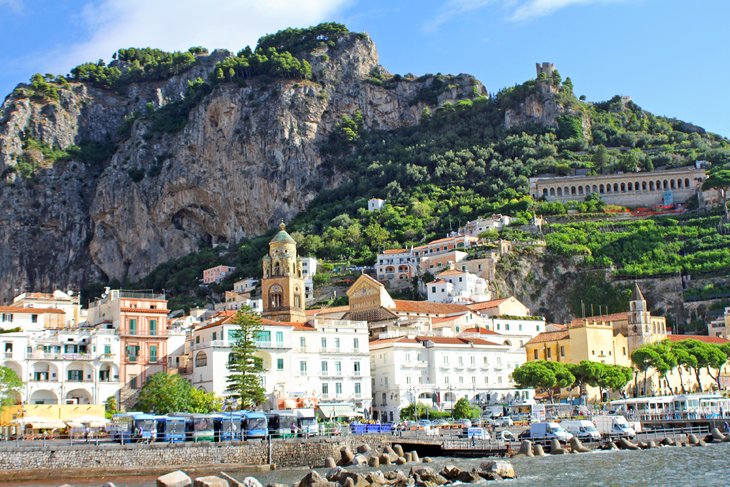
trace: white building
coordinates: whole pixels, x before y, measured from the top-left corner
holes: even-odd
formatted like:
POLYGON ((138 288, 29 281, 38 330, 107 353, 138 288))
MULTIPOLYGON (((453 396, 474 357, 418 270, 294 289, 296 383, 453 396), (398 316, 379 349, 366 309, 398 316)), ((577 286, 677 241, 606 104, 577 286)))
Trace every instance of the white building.
POLYGON ((473 404, 485 408, 495 404, 510 405, 532 400, 533 390, 516 389, 511 378, 512 370, 526 361, 524 351, 516 351, 507 346, 480 338, 436 337, 432 336, 406 336, 374 340, 370 344, 371 370, 373 381, 373 417, 385 422, 400 421, 400 409, 414 403, 420 403, 442 410, 451 410, 459 398, 465 398, 473 404))
POLYGON ((426 284, 427 300, 432 302, 453 303, 466 303, 488 301, 491 296, 488 290, 488 285, 486 280, 478 276, 462 270, 458 270, 454 269, 452 264, 452 268, 437 274, 435 280, 426 284))
MULTIPOLYGON (((307 405, 311 407, 319 402, 354 403, 354 413, 369 414, 371 403, 370 359, 368 345, 368 331, 366 322, 315 319, 312 324, 284 323, 263 319, 261 332, 257 341, 258 350, 255 354, 261 358, 265 371, 261 377, 267 397, 266 409, 281 409, 307 405)), ((229 394, 227 380, 229 372, 227 366, 235 334, 238 327, 233 321, 234 314, 228 313, 221 318, 193 332, 192 357, 192 366, 188 368, 192 384, 222 397, 229 394)))
POLYGON ((317 266, 318 262, 316 258, 310 257, 302 257, 301 259, 302 269, 302 277, 304 278, 305 296, 306 303, 308 303, 314 300, 314 293, 313 278, 317 272, 317 266))
POLYGON ((726 339, 730 339, 730 307, 726 307, 724 311, 724 315, 721 316, 709 323, 708 324, 708 335, 710 336, 721 337, 726 339))
POLYGON ((79 294, 72 291, 64 292, 56 289, 53 293, 25 292, 20 294, 13 299, 12 306, 21 307, 49 308, 62 310, 65 314, 65 320, 62 328, 72 328, 83 322, 85 317, 82 313, 79 294))
POLYGON ((385 200, 377 198, 371 198, 368 202, 368 211, 371 212, 378 211, 382 209, 385 203, 385 200))
POLYGON ((258 284, 259 281, 257 279, 248 277, 250 278, 245 278, 234 282, 234 292, 240 294, 251 293, 255 288, 258 284))
POLYGON ((459 233, 476 237, 483 232, 493 229, 498 230, 511 224, 512 220, 511 216, 501 215, 493 215, 488 218, 481 218, 468 222, 463 228, 459 228, 459 233))
POLYGON ((62 329, 47 326, 55 321, 64 322, 65 312, 56 309, 0 307, 0 328, 8 331, 0 336, 0 342, 3 352, 0 364, 13 370, 25 383, 19 400, 29 404, 102 404, 108 397, 117 395, 120 388, 119 373, 120 353, 120 340, 115 330, 104 325, 93 328, 62 329))

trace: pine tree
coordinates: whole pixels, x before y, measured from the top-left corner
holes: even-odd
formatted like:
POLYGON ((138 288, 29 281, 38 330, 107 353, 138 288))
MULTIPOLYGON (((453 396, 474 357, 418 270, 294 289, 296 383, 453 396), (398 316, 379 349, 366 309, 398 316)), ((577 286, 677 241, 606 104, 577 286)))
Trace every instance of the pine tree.
POLYGON ((254 355, 257 348, 255 341, 258 334, 261 330, 261 318, 249 308, 245 307, 237 313, 234 322, 239 325, 232 348, 231 357, 228 364, 229 373, 228 380, 228 389, 235 398, 239 399, 238 403, 241 409, 252 409, 265 401, 265 391, 261 384, 260 375, 264 371, 261 359, 254 355))

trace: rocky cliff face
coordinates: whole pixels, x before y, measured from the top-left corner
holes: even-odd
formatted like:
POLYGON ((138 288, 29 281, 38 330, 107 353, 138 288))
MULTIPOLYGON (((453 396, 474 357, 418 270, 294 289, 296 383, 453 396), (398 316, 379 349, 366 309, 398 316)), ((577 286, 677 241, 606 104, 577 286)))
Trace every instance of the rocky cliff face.
MULTIPOLYGON (((174 133, 155 131, 143 116, 125 129, 127 117, 182 99, 189 79, 208 76, 216 61, 230 54, 217 51, 186 72, 164 81, 133 84, 122 94, 78 82, 60 91, 59 101, 38 101, 17 96, 8 97, 0 110, 0 297, 5 301, 18 289, 48 290, 54 287, 77 287, 89 281, 142 277, 159 264, 198 249, 202 243, 226 243, 263 233, 279 220, 294 217, 323 189, 338 185, 346 175, 325 168, 320 148, 342 117, 361 110, 366 128, 391 129, 418 123, 424 108, 435 108, 418 97, 433 82, 432 78, 394 81, 382 86, 368 82, 369 74, 379 66, 374 44, 364 36, 350 35, 335 45, 318 48, 310 57, 314 76, 312 81, 252 78, 243 85, 232 83, 218 85, 191 110, 183 129, 174 133), (52 163, 29 148, 28 140, 63 149, 88 142, 114 146, 113 155, 103 162, 85 163, 72 156, 52 163), (20 176, 19 164, 34 158, 40 167, 29 177, 20 176)), ((454 76, 438 97, 438 104, 487 92, 472 76, 454 76)))

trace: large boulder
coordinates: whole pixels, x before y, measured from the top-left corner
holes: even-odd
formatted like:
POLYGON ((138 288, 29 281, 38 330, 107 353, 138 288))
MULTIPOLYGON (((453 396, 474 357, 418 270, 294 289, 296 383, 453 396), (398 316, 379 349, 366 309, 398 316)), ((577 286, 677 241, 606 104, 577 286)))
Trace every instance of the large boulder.
POLYGON ((354 457, 354 455, 351 449, 350 448, 345 446, 340 449, 340 454, 341 458, 339 464, 342 465, 350 465, 354 457))
POLYGON ((570 446, 572 451, 574 452, 581 453, 590 452, 591 450, 583 445, 579 438, 578 438, 574 436, 570 440, 570 446))
POLYGON ((339 482, 341 486, 342 485, 348 484, 352 487, 368 487, 371 483, 366 479, 365 475, 355 472, 344 472, 341 477, 339 482))
POLYGON ((368 466, 372 467, 373 468, 379 468, 380 464, 380 460, 377 456, 373 456, 368 459, 368 466))
POLYGON ((327 468, 331 469, 337 467, 336 462, 333 457, 330 456, 325 458, 324 467, 327 468))
POLYGON ((359 446, 358 446, 356 450, 359 453, 365 454, 371 450, 371 447, 367 444, 363 444, 359 446))
POLYGON ((713 428, 711 433, 712 437, 713 440, 718 441, 724 441, 725 437, 717 427, 713 428))
POLYGON ((428 485, 442 485, 448 482, 446 478, 436 473, 433 468, 421 465, 411 467, 408 477, 412 477, 417 485, 427 484, 428 485))
POLYGON ((676 443, 673 439, 669 438, 665 438, 661 440, 660 444, 664 445, 665 446, 675 446, 676 444, 676 443))
POLYGON ((439 474, 445 478, 450 481, 458 480, 458 479, 462 472, 462 470, 457 467, 453 465, 446 465, 440 470, 439 474))
POLYGON ((477 469, 473 469, 469 471, 466 470, 462 471, 456 480, 463 483, 474 484, 479 483, 482 478, 476 470, 477 469))
POLYGON ((355 466, 360 466, 367 465, 368 461, 367 457, 364 455, 359 453, 355 455, 350 463, 350 465, 355 466))
MULTIPOLYGON (((386 445, 383 450, 383 454, 387 455, 389 459, 390 463, 394 463, 398 458, 400 456, 390 445, 386 445)), ((383 463, 382 458, 381 459, 381 463, 383 463)))
POLYGON ((481 462, 479 469, 479 474, 483 476, 481 472, 488 473, 495 473, 503 478, 507 478, 511 479, 516 477, 515 473, 514 468, 510 462, 503 460, 489 460, 491 461, 481 462))
POLYGON ((370 485, 383 485, 388 483, 388 482, 383 473, 384 472, 377 470, 379 471, 374 471, 367 474, 366 478, 370 485))
POLYGON ((386 453, 382 453, 379 459, 381 465, 389 465, 393 462, 391 462, 391 457, 386 453))
POLYGON ((534 456, 541 457, 547 456, 541 444, 535 444, 533 448, 533 452, 534 456))
POLYGON ((562 446, 558 440, 554 438, 551 441, 550 450, 550 454, 553 455, 566 454, 567 452, 562 446))
POLYGON ((532 442, 529 440, 523 440, 520 445, 520 447, 518 451, 515 455, 516 456, 526 456, 531 457, 533 456, 532 447, 532 442))
POLYGON ((413 463, 414 462, 420 462, 420 459, 418 454, 417 451, 413 450, 411 453, 413 463))
POLYGON ((220 477, 214 476, 202 476, 204 477, 199 477, 194 480, 193 487, 229 487, 228 481, 220 477))
POLYGON ((699 443, 699 440, 696 435, 692 434, 691 433, 688 437, 688 441, 690 445, 695 445, 699 443))
POLYGON ((255 478, 250 476, 244 478, 243 481, 238 483, 238 486, 234 486, 231 482, 231 478, 222 473, 221 475, 228 480, 232 487, 263 487, 261 483, 255 478))
POLYGON ((329 482, 324 478, 319 475, 316 471, 312 470, 303 477, 297 485, 297 487, 335 487, 337 484, 329 482))
POLYGON ((182 471, 178 470, 161 476, 156 479, 156 483, 157 487, 189 487, 193 485, 192 480, 182 471))
POLYGON ((434 460, 430 457, 424 457, 422 461, 424 463, 432 463, 433 461, 434 460))
POLYGON ((403 457, 398 457, 396 461, 395 462, 396 465, 403 465, 407 463, 407 460, 403 457))
POLYGON ((336 467, 329 470, 325 475, 326 480, 332 482, 339 482, 344 476, 347 472, 347 470, 341 467, 336 467))
POLYGON ((617 446, 621 449, 638 450, 639 446, 635 443, 632 442, 625 438, 621 438, 616 441, 617 446))
POLYGON ((404 451, 401 445, 400 444, 396 444, 392 446, 394 451, 399 457, 404 457, 404 451))
POLYGON ((409 483, 409 479, 402 471, 398 470, 392 470, 394 471, 385 472, 384 476, 388 481, 388 485, 392 485, 394 487, 405 487, 409 483))

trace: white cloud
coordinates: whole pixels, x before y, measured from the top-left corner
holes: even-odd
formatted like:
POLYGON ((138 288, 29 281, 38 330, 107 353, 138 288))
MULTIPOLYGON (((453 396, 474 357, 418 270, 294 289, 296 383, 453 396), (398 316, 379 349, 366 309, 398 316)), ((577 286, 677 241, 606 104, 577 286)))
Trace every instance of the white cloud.
POLYGON ((441 25, 470 12, 480 10, 492 4, 507 12, 507 19, 513 21, 521 21, 548 15, 569 6, 602 3, 616 3, 630 0, 447 0, 438 15, 432 20, 424 25, 425 31, 433 31, 438 29, 441 25))
MULTIPOLYGON (((247 45, 254 45, 259 36, 288 27, 301 27, 331 20, 331 16, 348 4, 350 0, 210 0, 203 2, 199 0, 103 0, 87 4, 78 17, 89 33, 88 38, 65 47, 52 55, 47 71, 58 72, 67 72, 70 68, 83 62, 109 58, 118 48, 135 47, 153 47, 165 50, 185 50, 190 47, 200 45, 210 49, 225 48, 236 51, 247 45)), ((0 0, 4 2, 15 0, 0 0)))

